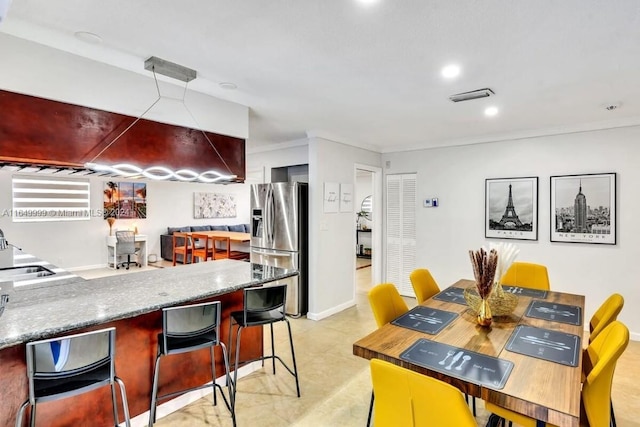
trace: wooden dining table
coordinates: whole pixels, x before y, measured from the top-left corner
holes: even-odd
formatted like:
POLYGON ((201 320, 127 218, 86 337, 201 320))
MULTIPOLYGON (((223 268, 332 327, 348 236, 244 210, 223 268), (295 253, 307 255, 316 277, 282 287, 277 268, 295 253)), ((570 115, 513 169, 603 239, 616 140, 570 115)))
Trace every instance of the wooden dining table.
MULTIPOLYGON (((353 344, 353 354, 366 359, 378 358, 451 384, 468 394, 538 420, 538 425, 549 423, 557 426, 578 427, 580 417, 582 349, 582 341, 578 340, 576 366, 570 366, 515 352, 506 348, 517 326, 541 328, 582 337, 584 326, 584 296, 549 291, 543 301, 579 307, 579 325, 564 323, 525 316, 530 303, 536 298, 519 295, 518 304, 510 316, 494 317, 490 328, 477 325, 475 313, 465 304, 431 298, 420 304, 425 307, 456 313, 457 317, 440 331, 433 335, 390 323, 376 330, 353 344), (453 370, 430 368, 400 357, 421 339, 425 339, 466 351, 477 353, 513 363, 512 368, 504 386, 499 389, 462 378, 453 370)), ((464 288, 476 286, 472 280, 459 280, 449 288, 464 288)))
POLYGON ((190 236, 194 234, 202 235, 206 235, 210 237, 227 237, 233 242, 240 242, 238 243, 250 242, 251 238, 250 233, 229 231, 217 230, 209 230, 207 231, 197 231, 182 233, 190 236))

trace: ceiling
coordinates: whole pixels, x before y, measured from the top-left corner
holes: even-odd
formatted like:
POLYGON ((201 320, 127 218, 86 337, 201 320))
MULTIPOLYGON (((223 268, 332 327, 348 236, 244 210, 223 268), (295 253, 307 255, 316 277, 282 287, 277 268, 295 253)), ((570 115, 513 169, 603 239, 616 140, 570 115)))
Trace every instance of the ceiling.
POLYGON ((14 0, 0 31, 142 73, 144 60, 153 55, 194 69, 199 73, 189 88, 250 107, 248 150, 299 140, 313 134, 383 152, 491 141, 640 124, 640 2, 636 0, 533 0, 380 0, 366 7, 355 0, 172 0, 14 0), (487 87, 496 93, 491 97, 453 104, 448 95, 487 87), (463 68, 459 78, 447 81, 440 74, 441 68, 452 62, 463 68), (80 31, 95 33, 103 39, 101 44, 79 43, 74 33, 80 31), (482 111, 491 104, 501 110, 496 117, 487 118, 482 111), (221 89, 220 82, 234 82, 236 90, 221 89), (606 105, 619 106, 607 111, 606 105))

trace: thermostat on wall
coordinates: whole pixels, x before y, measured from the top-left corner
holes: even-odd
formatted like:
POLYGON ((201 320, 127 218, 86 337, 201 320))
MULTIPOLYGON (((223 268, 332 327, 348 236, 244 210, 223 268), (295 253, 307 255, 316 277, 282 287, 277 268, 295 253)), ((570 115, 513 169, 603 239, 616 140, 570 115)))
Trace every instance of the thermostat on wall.
POLYGON ((423 200, 423 207, 438 207, 439 201, 438 203, 438 198, 428 198, 423 200))

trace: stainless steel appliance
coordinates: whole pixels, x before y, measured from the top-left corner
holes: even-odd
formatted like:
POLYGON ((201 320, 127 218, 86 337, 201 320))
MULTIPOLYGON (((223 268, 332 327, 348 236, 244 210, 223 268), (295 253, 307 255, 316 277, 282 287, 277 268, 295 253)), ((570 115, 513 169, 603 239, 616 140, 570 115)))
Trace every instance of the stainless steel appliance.
POLYGON ((287 283, 287 302, 285 308, 286 313, 294 317, 299 317, 307 312, 308 304, 308 185, 304 183, 282 183, 259 184, 253 185, 251 191, 251 262, 261 264, 289 269, 294 268, 299 271, 299 275, 283 280, 278 283, 287 283))

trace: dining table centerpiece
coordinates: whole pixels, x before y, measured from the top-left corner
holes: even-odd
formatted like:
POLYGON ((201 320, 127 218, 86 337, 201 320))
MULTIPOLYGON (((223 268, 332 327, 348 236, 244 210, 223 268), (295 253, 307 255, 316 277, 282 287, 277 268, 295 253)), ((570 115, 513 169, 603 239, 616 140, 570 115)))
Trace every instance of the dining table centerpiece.
MULTIPOLYGON (((504 291, 501 281, 502 276, 505 274, 519 253, 519 249, 514 245, 510 243, 502 243, 494 244, 492 243, 489 248, 489 252, 493 249, 497 254, 497 263, 494 276, 492 289, 487 299, 492 318, 510 315, 518 305, 518 296, 512 293, 504 291)), ((464 292, 464 297, 468 305, 475 313, 479 313, 482 299, 474 288, 467 288, 464 292)))
POLYGON ((496 268, 496 274, 494 280, 494 287, 493 292, 497 298, 504 298, 504 291, 502 287, 501 279, 515 260, 519 253, 519 249, 511 243, 499 242, 501 243, 491 243, 489 249, 495 249, 498 255, 498 262, 496 268))
POLYGON ((469 253, 474 272, 476 287, 480 300, 480 304, 477 311, 477 321, 480 326, 487 327, 491 325, 492 321, 492 316, 491 309, 489 305, 489 297, 492 291, 498 262, 498 254, 496 250, 492 249, 488 251, 483 247, 476 251, 470 249, 469 253))

